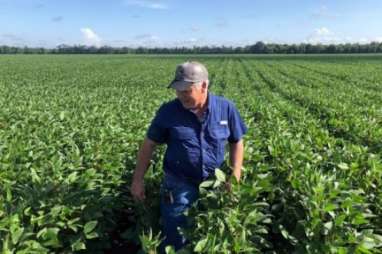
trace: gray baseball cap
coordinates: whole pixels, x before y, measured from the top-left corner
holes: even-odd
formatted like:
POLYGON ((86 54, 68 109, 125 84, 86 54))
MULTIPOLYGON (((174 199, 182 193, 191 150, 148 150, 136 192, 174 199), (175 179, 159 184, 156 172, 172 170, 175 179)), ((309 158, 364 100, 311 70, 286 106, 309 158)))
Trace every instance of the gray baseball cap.
POLYGON ((208 72, 205 66, 202 64, 198 62, 194 61, 188 61, 186 62, 181 64, 177 66, 175 73, 175 77, 173 81, 169 84, 168 88, 173 88, 177 90, 183 90, 187 89, 190 85, 203 81, 208 80, 208 72))

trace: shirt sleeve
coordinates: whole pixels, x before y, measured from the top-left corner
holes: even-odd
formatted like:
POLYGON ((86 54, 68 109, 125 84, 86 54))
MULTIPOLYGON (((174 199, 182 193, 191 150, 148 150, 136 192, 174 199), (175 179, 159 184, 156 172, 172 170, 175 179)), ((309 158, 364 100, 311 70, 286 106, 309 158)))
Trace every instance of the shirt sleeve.
POLYGON ((241 117, 239 112, 234 104, 230 104, 229 115, 229 121, 230 135, 228 138, 228 142, 233 143, 234 143, 238 142, 247 131, 247 127, 241 117))
POLYGON ((167 141, 168 137, 168 129, 166 128, 165 121, 165 108, 163 104, 158 110, 149 127, 146 134, 147 137, 155 142, 160 143, 164 143, 167 141))

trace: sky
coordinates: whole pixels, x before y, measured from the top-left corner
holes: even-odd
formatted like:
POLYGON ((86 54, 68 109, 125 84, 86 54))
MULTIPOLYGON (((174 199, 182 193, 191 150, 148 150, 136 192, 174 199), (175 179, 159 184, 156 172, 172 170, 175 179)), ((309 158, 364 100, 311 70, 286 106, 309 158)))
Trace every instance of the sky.
POLYGON ((336 43, 367 43, 373 41, 382 42, 382 0, 376 0, 195 0, 191 1, 169 0, 43 0, 0 0, 0 45, 43 47, 53 48, 61 44, 73 45, 78 44, 99 47, 105 45, 119 47, 123 46, 136 47, 140 46, 149 47, 236 46, 250 45, 260 41, 271 43, 321 43, 325 44, 336 43))

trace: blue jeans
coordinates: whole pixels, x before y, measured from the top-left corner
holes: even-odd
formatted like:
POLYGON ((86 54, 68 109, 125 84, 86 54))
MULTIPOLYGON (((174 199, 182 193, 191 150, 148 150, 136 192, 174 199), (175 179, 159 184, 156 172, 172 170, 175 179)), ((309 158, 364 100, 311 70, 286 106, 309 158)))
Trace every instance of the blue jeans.
POLYGON ((165 238, 160 247, 161 253, 165 253, 164 248, 168 245, 173 246, 176 251, 182 248, 188 241, 178 232, 178 227, 187 227, 187 218, 183 213, 197 200, 199 193, 198 185, 180 179, 172 175, 166 174, 162 183, 160 194, 160 207, 162 222, 162 232, 165 238))

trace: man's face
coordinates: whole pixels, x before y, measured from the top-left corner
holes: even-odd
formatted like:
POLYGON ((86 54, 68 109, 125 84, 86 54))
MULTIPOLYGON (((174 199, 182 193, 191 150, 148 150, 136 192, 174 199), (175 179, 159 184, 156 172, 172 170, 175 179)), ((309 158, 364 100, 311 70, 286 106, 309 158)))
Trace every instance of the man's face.
POLYGON ((193 109, 195 108, 202 103, 205 97, 205 93, 207 93, 207 86, 205 82, 201 83, 203 84, 189 86, 187 89, 183 90, 176 90, 176 94, 178 99, 179 99, 185 109, 193 109))

